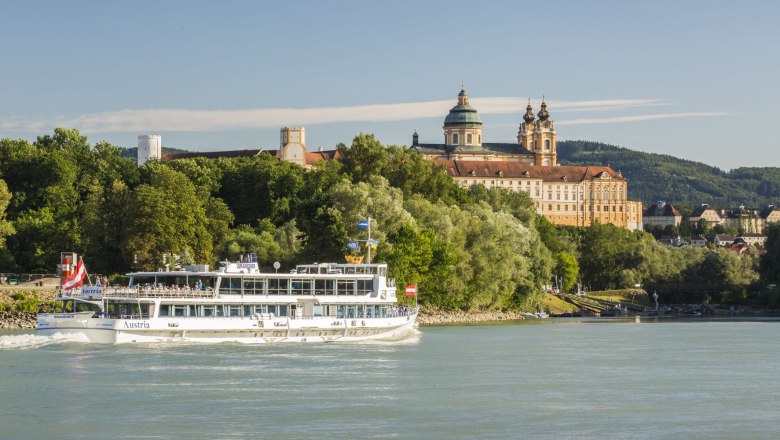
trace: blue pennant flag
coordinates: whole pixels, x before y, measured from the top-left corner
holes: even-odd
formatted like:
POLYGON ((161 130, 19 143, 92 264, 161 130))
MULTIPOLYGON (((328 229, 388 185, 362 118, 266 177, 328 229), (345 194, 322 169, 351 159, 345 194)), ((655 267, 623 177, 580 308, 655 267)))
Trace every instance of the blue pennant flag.
POLYGON ((348 248, 356 250, 359 249, 359 246, 357 242, 349 242, 347 246, 348 248))
POLYGON ((358 228, 363 229, 367 229, 369 226, 369 221, 367 220, 359 220, 357 226, 358 228))

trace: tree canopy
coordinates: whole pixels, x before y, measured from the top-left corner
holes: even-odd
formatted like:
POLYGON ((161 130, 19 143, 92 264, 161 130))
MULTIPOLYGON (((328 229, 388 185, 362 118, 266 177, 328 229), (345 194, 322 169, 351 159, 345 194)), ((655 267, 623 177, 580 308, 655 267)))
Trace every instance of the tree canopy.
MULTIPOLYGON (((39 136, 35 141, 0 139, 0 272, 52 272, 60 252, 73 250, 85 256, 92 273, 118 273, 136 269, 158 270, 190 263, 213 264, 254 251, 265 269, 277 260, 286 266, 317 261, 343 261, 349 242, 365 239, 365 230, 357 228, 357 221, 372 218, 372 238, 378 240, 371 259, 388 263, 397 285, 418 284, 420 302, 449 309, 538 309, 544 288, 557 282, 568 291, 578 282, 593 289, 664 285, 668 299, 745 301, 763 285, 780 281, 780 231, 770 227, 766 255, 738 255, 714 248, 674 248, 657 243, 651 234, 597 224, 589 228, 559 227, 538 215, 528 194, 483 186, 460 187, 440 167, 406 146, 385 146, 372 134, 358 134, 349 146, 339 145, 339 160, 321 162, 309 170, 266 154, 251 158, 191 159, 152 161, 138 168, 123 149, 101 141, 93 146, 76 130, 57 128, 52 135, 39 136)), ((572 161, 612 153, 612 149, 562 144, 561 159, 572 161)), ((739 181, 755 181, 760 194, 774 194, 773 179, 761 180, 754 170, 741 170, 739 181)), ((705 185, 711 193, 736 191, 737 185, 718 187, 715 179, 705 185)), ((610 163, 628 172, 632 162, 626 158, 625 164, 610 163)), ((699 171, 717 175, 720 170, 703 168, 699 171)))

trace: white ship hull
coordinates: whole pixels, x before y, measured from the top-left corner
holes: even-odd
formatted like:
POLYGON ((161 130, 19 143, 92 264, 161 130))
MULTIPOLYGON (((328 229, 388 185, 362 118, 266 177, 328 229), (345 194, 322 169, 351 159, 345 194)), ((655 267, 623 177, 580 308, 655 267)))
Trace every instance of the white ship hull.
POLYGON ((91 312, 83 313, 55 313, 39 315, 37 333, 50 336, 58 334, 74 336, 86 342, 114 344, 127 343, 146 343, 180 341, 205 342, 237 342, 253 344, 295 342, 299 343, 320 342, 350 342, 372 340, 399 340, 412 335, 417 315, 380 318, 353 319, 349 318, 319 317, 308 319, 293 319, 286 317, 279 317, 263 319, 252 317, 206 317, 131 319, 114 319, 94 317, 91 312))

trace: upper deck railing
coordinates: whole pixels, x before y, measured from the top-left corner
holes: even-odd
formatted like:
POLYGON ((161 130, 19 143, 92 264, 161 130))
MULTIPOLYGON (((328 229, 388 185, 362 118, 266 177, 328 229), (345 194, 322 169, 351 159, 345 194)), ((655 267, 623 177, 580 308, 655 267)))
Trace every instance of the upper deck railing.
POLYGON ((194 299, 213 298, 217 296, 213 290, 179 289, 142 288, 125 287, 121 288, 111 288, 104 290, 103 297, 120 298, 171 298, 194 299))

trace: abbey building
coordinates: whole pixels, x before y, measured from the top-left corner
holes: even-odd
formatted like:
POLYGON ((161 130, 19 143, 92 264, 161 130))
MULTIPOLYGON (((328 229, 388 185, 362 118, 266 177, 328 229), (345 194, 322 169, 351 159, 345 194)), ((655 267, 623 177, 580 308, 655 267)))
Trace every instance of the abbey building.
POLYGON ((479 184, 489 187, 502 187, 509 190, 526 192, 533 201, 539 214, 543 215, 554 224, 576 226, 589 226, 595 221, 612 224, 632 230, 642 228, 642 202, 627 200, 627 179, 608 166, 560 166, 557 162, 557 134, 545 101, 542 101, 540 110, 535 116, 530 100, 517 134, 517 143, 484 143, 482 122, 475 108, 470 105, 467 93, 462 88, 456 105, 451 109, 444 122, 444 144, 420 143, 418 133, 413 134, 413 147, 426 158, 442 164, 449 175, 464 186, 479 184))

